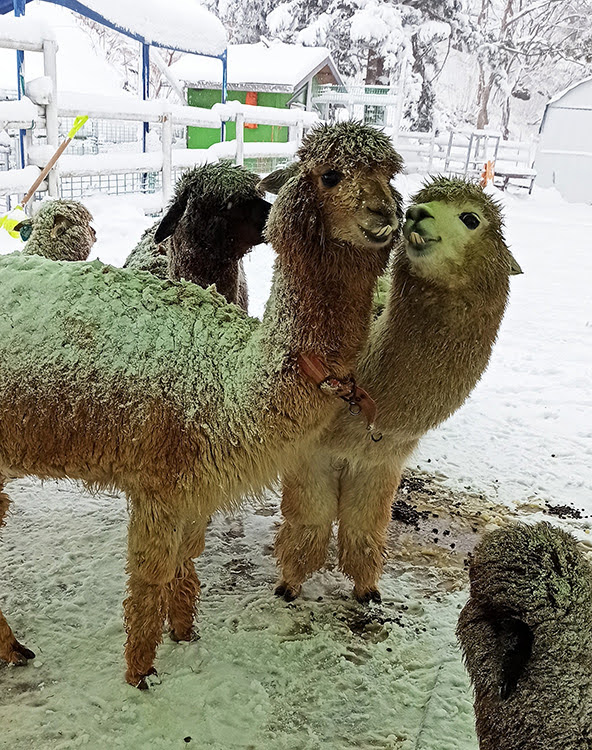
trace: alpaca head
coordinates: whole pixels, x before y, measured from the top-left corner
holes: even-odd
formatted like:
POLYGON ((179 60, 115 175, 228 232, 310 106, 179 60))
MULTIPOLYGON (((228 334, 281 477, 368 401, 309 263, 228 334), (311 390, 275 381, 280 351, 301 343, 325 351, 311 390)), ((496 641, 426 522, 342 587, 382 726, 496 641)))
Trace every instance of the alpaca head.
POLYGON ((427 182, 413 198, 413 203, 406 213, 404 229, 405 245, 404 249, 412 272, 416 275, 432 281, 455 287, 469 283, 489 268, 496 272, 501 271, 508 275, 522 272, 507 246, 503 234, 503 221, 500 206, 476 184, 457 178, 436 177, 427 182))
POLYGON ((174 197, 154 236, 155 243, 160 243, 174 234, 175 242, 180 246, 199 249, 200 258, 207 259, 209 255, 213 259, 238 260, 254 246, 264 241, 262 234, 270 207, 258 188, 259 177, 241 167, 235 166, 228 162, 220 162, 196 167, 185 172, 177 184, 174 197))
POLYGON ((43 202, 32 218, 26 219, 16 226, 26 244, 23 250, 24 254, 33 254, 40 255, 52 260, 83 261, 87 259, 96 240, 96 233, 90 222, 94 219, 86 207, 76 201, 60 199, 43 202))
POLYGON ((575 540, 568 534, 543 522, 533 526, 517 523, 486 535, 476 549, 470 567, 471 597, 489 612, 515 617, 532 627, 550 619, 560 620, 577 601, 590 600, 592 585, 589 566, 578 550, 575 540))
POLYGON ((323 247, 327 242, 353 246, 363 251, 377 252, 387 256, 399 231, 402 216, 400 195, 390 184, 391 179, 402 170, 402 161, 388 137, 374 128, 354 122, 346 122, 335 125, 324 125, 313 130, 305 137, 297 155, 299 159, 287 168, 271 174, 261 182, 261 188, 279 194, 269 217, 267 235, 275 247, 323 247))

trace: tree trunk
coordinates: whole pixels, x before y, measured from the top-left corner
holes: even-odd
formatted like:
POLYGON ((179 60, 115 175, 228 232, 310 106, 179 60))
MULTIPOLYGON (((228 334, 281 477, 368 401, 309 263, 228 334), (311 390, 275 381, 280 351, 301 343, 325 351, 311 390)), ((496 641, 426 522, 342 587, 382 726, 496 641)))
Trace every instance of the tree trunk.
POLYGON ((483 64, 480 61, 479 66, 479 85, 477 99, 477 105, 479 108, 476 125, 477 129, 482 129, 489 123, 488 114, 488 104, 492 89, 494 79, 493 74, 489 74, 489 78, 486 83, 483 64))
POLYGON ((365 85, 382 85, 384 70, 384 59, 376 53, 376 49, 368 48, 367 63, 365 81, 365 85))

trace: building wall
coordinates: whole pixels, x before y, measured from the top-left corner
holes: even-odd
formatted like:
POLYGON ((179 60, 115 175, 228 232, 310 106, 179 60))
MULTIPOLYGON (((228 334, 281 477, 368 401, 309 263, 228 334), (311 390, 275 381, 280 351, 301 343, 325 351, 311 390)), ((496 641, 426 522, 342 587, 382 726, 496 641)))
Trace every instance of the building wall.
MULTIPOLYGON (((260 125, 250 128, 245 124, 244 133, 244 142, 288 142, 288 128, 280 126, 260 125)), ((220 131, 216 129, 192 127, 187 127, 187 144, 189 148, 207 148, 220 140, 220 131)), ((221 91, 188 88, 188 105, 209 108, 221 101, 221 91)), ((288 93, 268 92, 257 92, 257 105, 279 108, 285 108, 292 95, 288 93)), ((246 103, 247 91, 228 91, 228 100, 246 103)), ((236 123, 228 122, 226 128, 226 140, 234 140, 236 136, 236 123)))
POLYGON ((566 200, 573 202, 583 202, 592 203, 592 183, 589 178, 592 168, 592 145, 590 139, 592 128, 592 81, 586 81, 567 93, 557 101, 549 104, 543 125, 535 165, 537 172, 536 184, 542 187, 556 187, 566 200))

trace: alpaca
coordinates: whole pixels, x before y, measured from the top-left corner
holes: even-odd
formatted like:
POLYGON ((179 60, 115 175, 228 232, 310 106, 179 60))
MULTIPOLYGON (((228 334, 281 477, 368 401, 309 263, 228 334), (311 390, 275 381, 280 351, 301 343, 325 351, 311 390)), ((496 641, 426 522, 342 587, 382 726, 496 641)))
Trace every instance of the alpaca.
MULTIPOLYGON (((48 263, 42 259, 17 255, 0 257, 0 352, 0 476, 5 480, 22 475, 77 478, 96 488, 117 488, 128 495, 131 513, 128 538, 128 596, 125 602, 127 682, 145 690, 167 617, 173 640, 191 640, 199 583, 192 560, 203 551, 207 520, 216 509, 232 508, 243 495, 260 491, 272 483, 298 442, 318 433, 340 407, 335 397, 353 389, 351 371, 369 329, 373 287, 386 266, 397 230, 397 204, 389 181, 403 164, 385 134, 354 122, 312 129, 298 150, 299 170, 280 192, 269 217, 267 234, 277 254, 272 292, 261 324, 211 290, 186 282, 161 281, 147 273, 104 266, 97 261, 85 264, 48 263), (318 387, 302 364, 309 358, 322 364, 330 374, 318 387)), ((33 654, 18 642, 0 613, 0 658, 18 665, 33 654)), ((0 512, 5 513, 9 502, 0 481, 0 512)))
POLYGON ((405 241, 396 249, 392 262, 390 288, 384 312, 373 322, 368 341, 360 356, 356 372, 359 380, 379 404, 377 427, 383 438, 377 445, 365 440, 359 427, 338 415, 316 444, 305 446, 283 477, 282 513, 284 518, 276 539, 275 552, 282 574, 275 593, 289 601, 299 595, 303 581, 324 563, 334 520, 338 520, 338 546, 340 569, 354 581, 354 595, 360 602, 381 601, 377 582, 382 572, 390 510, 405 462, 425 432, 442 422, 461 406, 486 369, 508 298, 509 275, 519 270, 503 239, 501 214, 498 205, 477 186, 462 180, 438 177, 425 184, 408 210, 404 230, 405 241))
POLYGON ((185 172, 177 184, 174 197, 163 219, 144 232, 140 241, 126 260, 124 267, 146 270, 162 278, 191 281, 206 288, 214 283, 220 294, 246 311, 248 306, 248 294, 242 258, 253 246, 263 242, 263 231, 270 207, 258 188, 259 176, 228 162, 221 162, 196 167, 185 172))
POLYGON ((543 522, 532 526, 517 523, 485 535, 477 547, 470 565, 470 597, 460 616, 457 631, 475 693, 476 727, 480 750, 592 750, 592 569, 579 550, 572 536, 543 522))
POLYGON ((32 218, 25 219, 15 226, 15 230, 20 232, 21 238, 27 241, 22 252, 26 255, 38 255, 52 260, 79 261, 86 261, 96 240, 96 232, 90 224, 94 218, 82 203, 70 200, 58 199, 43 202, 32 218))

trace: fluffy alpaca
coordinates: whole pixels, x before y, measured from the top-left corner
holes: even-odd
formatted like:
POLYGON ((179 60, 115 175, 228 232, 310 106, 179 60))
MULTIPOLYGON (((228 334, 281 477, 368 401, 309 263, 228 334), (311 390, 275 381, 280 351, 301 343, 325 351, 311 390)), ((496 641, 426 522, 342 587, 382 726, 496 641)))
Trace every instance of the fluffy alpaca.
POLYGON ((470 597, 460 616, 457 632, 475 692, 476 727, 480 750, 592 750, 592 569, 578 549, 574 538, 544 522, 532 526, 517 524, 487 534, 476 548, 469 570, 470 597))
POLYGON ((259 176, 227 162, 199 166, 185 172, 177 184, 174 197, 163 219, 145 232, 140 241, 125 262, 124 267, 150 271, 161 278, 184 279, 205 287, 215 284, 218 291, 228 300, 247 310, 248 296, 242 258, 253 246, 263 242, 263 231, 270 207, 258 188, 259 176))
MULTIPOLYGON (((199 585, 192 560, 203 551, 206 524, 212 511, 232 507, 240 496, 257 491, 274 480, 299 441, 318 433, 339 408, 339 402, 306 378, 300 366, 303 355, 319 357, 336 380, 346 383, 368 331, 373 287, 386 264, 397 228, 397 205, 389 182, 402 163, 385 134, 353 122, 312 130, 299 149, 299 170, 280 192, 269 217, 268 234, 277 254, 272 292, 261 324, 215 293, 193 284, 159 280, 149 274, 99 264, 62 264, 14 255, 0 258, 0 352, 0 474, 4 479, 27 475, 77 478, 94 487, 117 487, 128 495, 131 512, 128 547, 128 597, 125 602, 127 682, 145 689, 167 616, 174 640, 190 640, 199 585)), ((17 642, 5 619, 0 614, 0 658, 20 664, 32 654, 17 642)))
POLYGON ((91 213, 80 203, 70 200, 59 199, 43 202, 32 218, 23 220, 15 228, 27 242, 22 252, 26 255, 38 255, 52 260, 83 261, 87 259, 96 240, 96 233, 90 223, 93 219, 91 213))
POLYGON ((299 595, 304 579, 324 563, 334 520, 339 521, 338 542, 340 568, 354 581, 354 594, 359 601, 381 601, 377 583, 382 571, 391 504, 399 483, 404 463, 426 431, 438 425, 461 406, 485 370, 507 302, 510 274, 518 269, 504 241, 499 207, 478 186, 456 179, 435 178, 420 190, 407 214, 404 230, 405 240, 394 254, 389 292, 384 312, 374 321, 367 345, 361 353, 356 373, 362 386, 371 392, 378 405, 377 429, 384 435, 378 445, 364 440, 363 429, 338 415, 316 444, 305 446, 290 470, 283 475, 282 522, 274 547, 282 575, 275 593, 289 601, 299 595))

